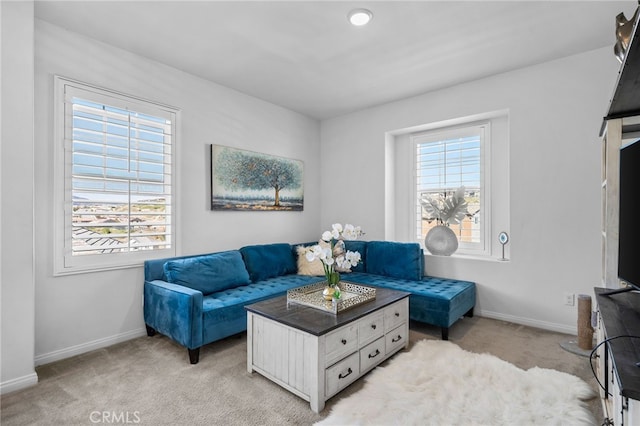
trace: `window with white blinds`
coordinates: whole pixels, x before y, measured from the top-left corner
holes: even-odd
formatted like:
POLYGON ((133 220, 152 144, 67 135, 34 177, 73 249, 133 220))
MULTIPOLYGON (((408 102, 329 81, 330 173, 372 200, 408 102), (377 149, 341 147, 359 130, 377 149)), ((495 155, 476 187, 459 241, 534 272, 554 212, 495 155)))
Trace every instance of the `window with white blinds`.
POLYGON ((64 165, 64 228, 63 259, 58 272, 135 265, 148 258, 174 254, 173 169, 176 111, 170 108, 74 82, 59 79, 57 85, 64 102, 62 106, 64 127, 62 138, 64 165))
POLYGON ((467 213, 460 224, 449 224, 459 238, 459 253, 479 254, 485 252, 486 214, 484 207, 487 195, 487 187, 485 179, 486 158, 485 153, 486 142, 489 132, 489 123, 446 130, 441 130, 413 135, 411 140, 415 145, 415 235, 418 241, 423 241, 428 231, 438 224, 438 220, 430 215, 422 206, 421 200, 428 199, 442 200, 454 194, 459 187, 465 187, 464 195, 467 202, 467 213))

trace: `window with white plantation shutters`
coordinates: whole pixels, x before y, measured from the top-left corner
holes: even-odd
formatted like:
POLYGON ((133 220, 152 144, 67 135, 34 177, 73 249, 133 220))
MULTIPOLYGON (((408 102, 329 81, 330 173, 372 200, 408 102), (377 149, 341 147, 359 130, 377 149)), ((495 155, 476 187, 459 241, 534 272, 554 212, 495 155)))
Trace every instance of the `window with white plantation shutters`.
POLYGON ((415 195, 415 235, 418 241, 423 241, 428 231, 438 224, 436 219, 430 216, 422 206, 421 200, 428 198, 444 198, 452 195, 463 185, 465 189, 465 199, 468 205, 467 214, 460 224, 451 224, 450 226, 458 236, 460 253, 484 253, 486 249, 486 213, 484 209, 487 185, 485 179, 485 148, 489 130, 489 123, 447 130, 434 131, 412 135, 412 141, 415 145, 415 195))
POLYGON ((145 258, 174 255, 173 197, 172 192, 176 111, 167 107, 57 78, 58 89, 64 98, 63 108, 64 206, 64 228, 63 259, 58 272, 139 265, 145 258))

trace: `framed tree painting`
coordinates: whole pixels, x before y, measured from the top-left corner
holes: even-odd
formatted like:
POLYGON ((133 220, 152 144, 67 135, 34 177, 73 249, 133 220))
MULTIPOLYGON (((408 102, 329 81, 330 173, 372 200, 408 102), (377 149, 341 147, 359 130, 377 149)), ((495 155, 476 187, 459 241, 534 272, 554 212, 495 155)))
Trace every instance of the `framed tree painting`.
POLYGON ((211 149, 211 210, 218 210, 287 211, 303 211, 303 176, 304 172, 302 161, 212 144, 211 149))

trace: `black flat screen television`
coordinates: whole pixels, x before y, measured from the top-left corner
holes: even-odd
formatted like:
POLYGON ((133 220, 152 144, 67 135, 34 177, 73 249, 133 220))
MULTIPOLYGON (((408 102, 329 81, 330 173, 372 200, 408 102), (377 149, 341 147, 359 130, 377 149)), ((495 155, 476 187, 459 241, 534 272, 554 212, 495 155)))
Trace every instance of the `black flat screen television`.
POLYGON ((636 141, 620 149, 619 211, 619 237, 618 278, 636 289, 640 289, 640 233, 640 210, 637 206, 640 201, 640 142, 636 141))
POLYGON ((640 258, 638 254, 640 245, 640 211, 635 207, 639 200, 640 180, 640 139, 621 148, 620 152, 619 173, 619 215, 618 266, 618 278, 626 282, 627 287, 605 291, 602 295, 611 295, 633 290, 640 290, 640 258))

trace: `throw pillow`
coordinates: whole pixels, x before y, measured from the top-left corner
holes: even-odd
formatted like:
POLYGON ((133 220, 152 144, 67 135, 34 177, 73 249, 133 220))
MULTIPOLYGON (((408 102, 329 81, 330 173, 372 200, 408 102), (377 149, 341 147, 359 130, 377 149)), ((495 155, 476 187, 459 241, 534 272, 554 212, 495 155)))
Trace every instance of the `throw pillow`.
POLYGON ((290 244, 286 243, 276 243, 272 244, 245 246, 240 249, 241 254, 252 282, 255 282, 271 278, 289 274, 295 274, 297 271, 297 265, 293 250, 290 244))
POLYGON ((297 261, 298 273, 299 275, 318 276, 324 276, 324 268, 322 263, 320 259, 316 259, 311 262, 306 259, 306 254, 310 249, 309 247, 299 246, 297 248, 297 261))
POLYGON ((205 255, 169 260, 164 265, 164 269, 168 282, 178 284, 198 290, 205 295, 250 283, 249 276, 239 251, 228 251, 205 255))
MULTIPOLYGON (((324 268, 320 259, 316 259, 310 263, 305 256, 310 247, 298 246, 297 249, 297 256, 298 274, 301 275, 324 276, 324 268)), ((333 255, 334 259, 346 252, 344 241, 340 240, 334 244, 333 255)), ((341 268, 336 265, 335 270, 340 273, 351 273, 351 268, 341 268)), ((318 244, 323 248, 329 248, 329 243, 323 240, 319 240, 318 244)))
MULTIPOLYGON (((333 255, 334 259, 341 255, 345 254, 346 252, 345 248, 345 244, 343 240, 339 240, 334 244, 333 255)), ((351 268, 347 267, 348 268, 343 268, 336 265, 335 270, 340 273, 349 273, 351 272, 351 268)), ((324 243, 328 246, 329 243, 324 243)))
POLYGON ((372 241, 367 244, 367 272, 374 274, 409 280, 421 280, 423 275, 423 264, 424 256, 421 248, 418 243, 410 243, 383 241, 372 241))

